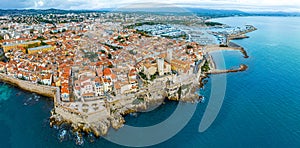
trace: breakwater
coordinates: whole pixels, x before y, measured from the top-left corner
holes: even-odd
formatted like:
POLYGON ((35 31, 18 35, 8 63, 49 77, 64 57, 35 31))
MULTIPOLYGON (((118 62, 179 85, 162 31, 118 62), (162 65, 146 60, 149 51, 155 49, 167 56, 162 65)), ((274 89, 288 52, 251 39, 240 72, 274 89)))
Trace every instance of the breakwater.
POLYGON ((240 68, 234 69, 230 69, 224 70, 214 69, 207 72, 205 73, 210 74, 217 74, 228 73, 239 72, 247 70, 248 66, 244 64, 242 64, 238 67, 240 68))

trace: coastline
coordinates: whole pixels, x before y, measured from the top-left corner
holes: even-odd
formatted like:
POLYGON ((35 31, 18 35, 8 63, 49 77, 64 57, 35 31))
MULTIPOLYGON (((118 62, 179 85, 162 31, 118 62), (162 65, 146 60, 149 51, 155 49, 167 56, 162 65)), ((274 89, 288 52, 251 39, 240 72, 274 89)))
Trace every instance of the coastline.
POLYGON ((138 112, 145 111, 152 106, 156 106, 160 105, 167 99, 174 101, 179 101, 191 103, 196 103, 203 98, 200 96, 198 96, 193 93, 198 89, 204 87, 205 83, 202 81, 206 78, 211 74, 218 74, 223 73, 243 71, 247 69, 246 66, 240 69, 234 70, 222 70, 224 71, 217 70, 216 65, 211 55, 210 55, 198 65, 198 72, 190 77, 186 78, 188 83, 184 84, 177 84, 170 86, 173 90, 174 88, 178 89, 185 85, 188 86, 189 90, 183 90, 184 94, 168 96, 166 93, 165 89, 159 90, 153 88, 158 87, 154 84, 159 84, 166 83, 165 80, 153 82, 153 86, 146 87, 146 90, 138 92, 134 95, 122 96, 117 96, 120 98, 112 101, 107 101, 101 102, 106 105, 106 108, 96 112, 90 113, 90 114, 77 111, 64 106, 60 100, 60 92, 58 87, 55 87, 37 84, 32 83, 27 81, 14 78, 8 76, 0 72, 0 80, 19 87, 23 90, 39 94, 44 96, 53 98, 54 103, 54 107, 51 112, 50 123, 50 127, 59 126, 64 123, 70 124, 74 132, 78 132, 93 133, 97 137, 103 136, 107 135, 109 128, 111 127, 117 130, 123 126, 125 122, 124 116, 128 114, 138 112), (138 104, 133 105, 132 102, 140 96, 144 96, 144 101, 138 104), (209 63, 210 70, 206 72, 201 71, 201 67, 205 65, 206 62, 210 62, 209 63), (113 107, 115 106, 115 105, 119 103, 119 108, 113 107), (199 81, 194 81, 196 79, 199 81), (156 93, 157 95, 152 95, 156 93), (152 88, 152 90, 148 88, 152 88))
POLYGON ((7 76, 6 74, 0 73, 0 80, 2 81, 18 87, 26 91, 32 92, 47 97, 54 98, 55 101, 58 96, 59 98, 59 89, 58 87, 46 86, 48 85, 35 84, 28 81, 18 79, 7 76))
MULTIPOLYGON (((192 93, 200 86, 199 83, 192 83, 194 79, 199 78, 199 80, 203 79, 202 78, 201 73, 201 68, 199 68, 199 72, 189 79, 189 83, 183 85, 191 85, 189 90, 182 90, 186 93, 176 96, 168 97, 164 91, 164 90, 157 92, 159 90, 153 89, 151 93, 142 91, 134 95, 124 96, 121 97, 121 100, 108 101, 102 102, 107 105, 107 108, 95 113, 87 114, 70 109, 64 106, 60 100, 60 92, 58 87, 54 87, 32 83, 28 81, 18 79, 7 76, 6 74, 0 73, 0 80, 7 83, 18 87, 26 91, 32 92, 40 95, 48 97, 53 98, 54 103, 54 107, 51 112, 52 116, 50 118, 50 127, 59 126, 64 123, 70 124, 75 132, 80 132, 93 133, 96 137, 105 136, 107 133, 109 128, 111 127, 117 130, 122 127, 125 122, 124 115, 137 112, 145 111, 151 107, 160 105, 167 99, 174 101, 179 101, 195 103, 202 98, 192 93), (143 102, 139 104, 133 105, 130 103, 137 98, 137 96, 143 96, 145 97, 143 102), (113 108, 118 102, 120 107, 113 112, 109 109, 113 108), (102 114, 106 109, 109 114, 108 117, 106 113, 102 114), (127 100, 127 104, 124 105, 124 100, 127 100), (152 93, 152 97, 150 97, 147 93, 151 94, 152 93), (156 93, 160 94, 162 95, 153 95, 156 93), (99 118, 101 115, 101 119, 99 118)), ((205 61, 204 60, 198 67, 202 67, 205 61)), ((200 81, 200 85, 203 86, 202 81, 200 81)), ((182 85, 174 85, 177 86, 184 86, 182 85)), ((154 84, 159 84, 155 82, 154 84)), ((155 88, 156 86, 151 87, 155 88)))
POLYGON ((204 51, 207 53, 215 51, 230 50, 235 50, 239 51, 243 54, 244 58, 248 58, 249 57, 245 49, 239 45, 235 43, 231 42, 228 43, 230 44, 226 47, 222 47, 215 45, 206 46, 204 51))
POLYGON ((201 101, 202 97, 194 93, 200 88, 204 88, 205 83, 202 81, 211 74, 217 74, 244 71, 249 67, 243 64, 237 69, 222 70, 218 70, 215 62, 213 58, 208 52, 223 50, 239 50, 244 56, 244 58, 248 58, 247 52, 240 46, 231 42, 229 38, 230 43, 228 47, 222 47, 213 45, 205 46, 204 49, 204 53, 208 56, 195 66, 196 71, 187 75, 182 75, 178 76, 172 75, 156 79, 144 88, 133 94, 128 94, 116 96, 109 96, 105 99, 99 101, 81 102, 70 103, 61 101, 59 88, 55 87, 37 84, 15 78, 10 77, 0 72, 0 80, 19 87, 24 90, 36 93, 44 96, 53 98, 54 103, 54 107, 51 112, 50 123, 50 127, 59 126, 64 123, 70 124, 73 130, 81 135, 80 132, 91 133, 98 137, 107 135, 109 128, 111 127, 117 130, 124 126, 125 121, 124 116, 131 113, 145 111, 152 106, 160 105, 167 99, 174 101, 179 101, 193 103, 197 103, 201 101), (208 71, 202 71, 202 67, 208 62, 208 71), (172 83, 168 82, 172 79, 172 83), (178 78, 182 81, 177 81, 178 78))
MULTIPOLYGON (((124 115, 137 112, 145 111, 150 108, 154 106, 159 106, 167 99, 174 101, 178 101, 194 103, 198 102, 203 98, 193 93, 199 88, 199 81, 194 81, 195 79, 202 80, 201 71, 201 67, 198 72, 187 77, 184 76, 181 78, 186 79, 185 83, 172 84, 171 86, 166 86, 162 84, 166 84, 168 79, 172 79, 172 76, 157 79, 151 84, 145 88, 134 94, 124 95, 120 96, 116 96, 113 100, 104 100, 103 104, 105 104, 106 108, 104 108, 100 111, 89 114, 88 113, 78 112, 69 109, 58 103, 57 103, 50 119, 50 126, 58 126, 63 123, 67 123, 71 124, 74 130, 80 132, 84 132, 88 133, 92 132, 96 137, 105 136, 107 133, 110 126, 116 130, 122 127, 125 122, 124 115), (137 98, 143 98, 143 101, 137 104, 133 103, 137 98), (172 93, 167 90, 176 90, 172 93)), ((200 68, 205 62, 204 60, 201 64, 198 65, 200 68)), ((200 83, 203 87, 202 81, 200 83)))

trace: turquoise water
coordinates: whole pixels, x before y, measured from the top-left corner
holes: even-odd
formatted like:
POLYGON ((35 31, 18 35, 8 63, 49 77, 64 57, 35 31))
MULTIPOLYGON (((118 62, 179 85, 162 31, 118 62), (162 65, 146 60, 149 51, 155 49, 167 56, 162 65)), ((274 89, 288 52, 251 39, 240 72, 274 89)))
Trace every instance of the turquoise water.
MULTIPOLYGON (((210 128, 203 133, 198 132, 199 125, 209 99, 210 87, 211 84, 209 80, 204 93, 207 99, 204 104, 199 104, 193 117, 185 128, 172 138, 167 141, 155 146, 159 147, 239 147, 300 147, 300 41, 300 18, 295 17, 246 17, 242 18, 224 18, 216 20, 231 25, 240 25, 251 24, 257 27, 258 30, 249 34, 250 38, 236 41, 235 42, 243 46, 247 50, 250 57, 245 60, 240 53, 235 51, 229 51, 223 52, 225 59, 226 67, 230 67, 237 66, 242 63, 246 64, 250 67, 247 71, 239 73, 232 73, 227 75, 227 83, 226 94, 223 105, 219 114, 210 128)), ((41 98, 37 101, 33 100, 27 100, 34 94, 24 92, 11 86, 0 83, 0 139, 1 147, 75 147, 74 142, 70 140, 60 143, 57 138, 58 130, 49 127, 49 122, 48 120, 52 106, 51 99, 47 98, 41 98), (21 92, 20 96, 16 96, 17 92, 21 92)), ((163 120, 169 116, 175 108, 177 103, 172 102, 164 105, 151 112, 139 114, 137 117, 125 117, 128 125, 147 126, 155 124, 163 120)), ((121 147, 101 138, 92 143, 85 141, 84 147, 121 147)))

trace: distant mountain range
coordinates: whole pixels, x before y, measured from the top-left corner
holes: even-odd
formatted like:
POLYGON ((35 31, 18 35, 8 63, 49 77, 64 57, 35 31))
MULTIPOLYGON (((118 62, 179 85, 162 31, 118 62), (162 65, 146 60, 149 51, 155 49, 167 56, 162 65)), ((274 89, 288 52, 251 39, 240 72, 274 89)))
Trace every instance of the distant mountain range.
POLYGON ((20 10, 16 9, 11 9, 3 10, 5 9, 0 9, 0 16, 9 15, 26 15, 47 14, 51 14, 49 13, 55 14, 74 13, 97 12, 108 12, 112 11, 133 12, 138 12, 159 13, 191 13, 196 14, 200 16, 219 17, 236 16, 300 16, 300 12, 291 13, 293 12, 245 12, 237 10, 220 10, 214 9, 192 8, 175 8, 168 7, 164 8, 162 7, 160 8, 127 8, 117 9, 105 8, 97 10, 71 10, 49 9, 24 9, 20 10))
POLYGON ((9 15, 28 15, 45 14, 51 14, 49 13, 55 14, 59 14, 72 13, 76 13, 93 12, 103 12, 106 10, 69 10, 53 9, 19 9, 9 9, 3 10, 5 9, 0 9, 0 16, 9 15))

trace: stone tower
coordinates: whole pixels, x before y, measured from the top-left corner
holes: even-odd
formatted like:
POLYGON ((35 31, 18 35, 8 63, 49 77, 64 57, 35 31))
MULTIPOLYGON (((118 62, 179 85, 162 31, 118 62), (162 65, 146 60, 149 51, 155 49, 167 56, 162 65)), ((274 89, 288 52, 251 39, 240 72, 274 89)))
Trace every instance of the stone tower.
POLYGON ((160 58, 158 58, 157 61, 158 70, 159 76, 163 76, 164 74, 164 59, 160 58))
POLYGON ((172 49, 168 49, 167 51, 167 55, 166 60, 168 63, 171 63, 172 59, 172 49))

